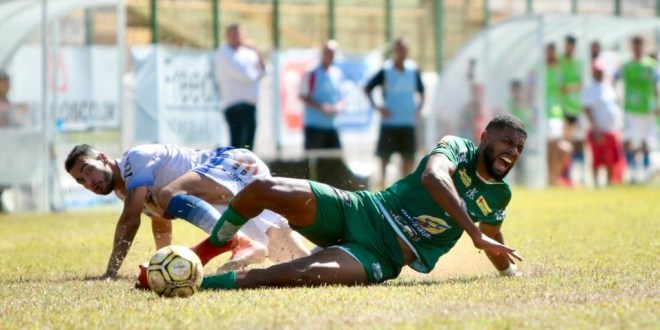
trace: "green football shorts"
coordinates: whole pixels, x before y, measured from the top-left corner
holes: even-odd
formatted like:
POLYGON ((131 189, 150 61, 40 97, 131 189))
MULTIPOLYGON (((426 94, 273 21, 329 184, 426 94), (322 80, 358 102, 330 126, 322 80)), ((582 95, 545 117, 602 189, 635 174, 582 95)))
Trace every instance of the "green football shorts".
POLYGON ((332 247, 340 248, 354 258, 364 267, 370 283, 378 283, 397 277, 404 265, 402 253, 394 231, 377 208, 372 196, 368 191, 351 192, 340 190, 325 184, 309 181, 312 190, 316 198, 317 206, 316 220, 314 224, 303 228, 292 228, 314 243, 323 248, 332 247))

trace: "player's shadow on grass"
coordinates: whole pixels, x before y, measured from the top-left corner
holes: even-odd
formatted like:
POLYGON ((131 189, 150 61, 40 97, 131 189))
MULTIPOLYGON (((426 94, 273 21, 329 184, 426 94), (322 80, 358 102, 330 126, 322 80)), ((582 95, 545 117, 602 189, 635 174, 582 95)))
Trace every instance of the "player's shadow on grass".
POLYGON ((59 277, 49 278, 25 278, 21 277, 13 279, 9 279, 0 281, 0 284, 16 284, 39 283, 54 283, 77 282, 106 282, 104 281, 113 282, 134 282, 136 278, 128 276, 121 276, 111 279, 104 280, 96 279, 98 276, 87 275, 83 276, 77 275, 72 275, 70 276, 59 277))
POLYGON ((385 285, 396 287, 428 286, 450 285, 453 284, 464 284, 476 282, 485 279, 490 278, 493 276, 485 275, 480 275, 478 276, 465 276, 453 277, 444 279, 436 280, 414 279, 402 279, 400 278, 394 281, 386 282, 385 285))

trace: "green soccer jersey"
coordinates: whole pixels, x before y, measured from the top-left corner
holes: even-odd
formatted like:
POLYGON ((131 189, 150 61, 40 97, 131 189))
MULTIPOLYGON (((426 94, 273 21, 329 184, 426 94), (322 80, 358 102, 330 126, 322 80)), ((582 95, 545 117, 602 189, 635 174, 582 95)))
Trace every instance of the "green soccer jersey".
POLYGON ((624 108, 626 112, 640 114, 647 114, 653 112, 657 106, 656 103, 655 61, 650 58, 645 58, 640 61, 633 60, 625 64, 622 71, 624 90, 624 108))
POLYGON ((559 60, 560 80, 560 89, 565 89, 572 90, 569 92, 560 92, 559 99, 560 104, 565 114, 575 116, 579 115, 582 111, 581 106, 581 102, 582 70, 580 62, 574 59, 569 59, 564 56, 559 60))
POLYGON ((513 100, 509 100, 507 106, 511 113, 512 114, 520 119, 528 130, 533 132, 535 123, 533 121, 533 110, 529 107, 513 100))
POLYGON ((439 258, 450 250, 456 244, 464 230, 433 199, 421 182, 421 176, 430 155, 440 153, 445 155, 457 166, 452 178, 456 188, 467 209, 468 213, 474 222, 480 221, 495 225, 501 224, 505 216, 505 209, 511 198, 511 191, 507 182, 489 183, 481 179, 476 172, 477 148, 470 140, 448 135, 421 161, 417 169, 411 174, 400 180, 386 190, 375 194, 378 206, 392 226, 413 250, 418 259, 409 266, 420 272, 427 273, 433 269, 439 258))
POLYGON ((559 65, 546 66, 546 114, 547 118, 552 119, 563 119, 563 113, 559 102, 560 78, 560 69, 559 65))

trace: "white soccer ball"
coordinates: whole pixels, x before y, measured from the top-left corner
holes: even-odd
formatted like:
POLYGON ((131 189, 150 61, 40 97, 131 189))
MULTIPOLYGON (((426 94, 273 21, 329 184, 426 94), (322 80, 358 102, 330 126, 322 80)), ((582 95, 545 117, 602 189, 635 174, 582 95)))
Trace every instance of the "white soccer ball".
POLYGON ((147 281, 151 290, 160 296, 171 297, 188 297, 197 292, 200 287, 203 277, 203 266, 198 256, 190 249, 186 247, 177 245, 171 245, 162 248, 155 253, 151 258, 147 270, 147 281))

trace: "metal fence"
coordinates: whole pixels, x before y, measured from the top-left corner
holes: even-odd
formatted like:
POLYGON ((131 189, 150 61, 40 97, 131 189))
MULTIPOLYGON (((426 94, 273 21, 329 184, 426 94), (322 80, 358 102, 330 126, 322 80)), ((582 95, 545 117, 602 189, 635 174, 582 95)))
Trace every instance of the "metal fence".
POLYGON ((223 40, 223 27, 232 23, 242 23, 250 41, 263 50, 317 47, 326 38, 336 38, 340 43, 344 52, 353 53, 376 49, 386 51, 388 42, 394 37, 405 37, 411 45, 411 57, 419 63, 423 70, 431 71, 440 69, 443 61, 452 55, 468 39, 485 25, 494 24, 513 16, 537 13, 553 13, 602 15, 655 16, 660 2, 651 0, 424 0, 272 0, 127 0, 128 19, 127 40, 129 45, 155 43, 206 49, 216 47, 223 40))

